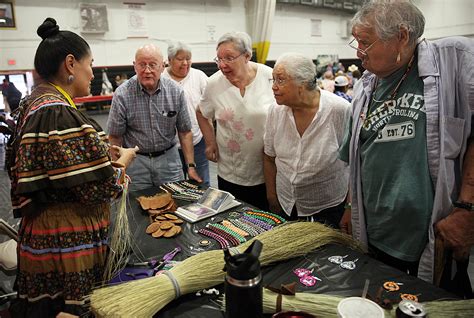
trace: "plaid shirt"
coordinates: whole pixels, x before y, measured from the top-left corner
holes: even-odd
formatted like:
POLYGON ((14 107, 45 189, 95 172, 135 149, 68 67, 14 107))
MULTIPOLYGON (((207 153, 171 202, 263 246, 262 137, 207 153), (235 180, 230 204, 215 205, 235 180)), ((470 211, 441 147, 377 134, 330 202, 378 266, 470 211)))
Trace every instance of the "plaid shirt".
POLYGON ((352 102, 352 97, 341 91, 334 91, 334 95, 335 93, 336 95, 341 97, 345 99, 349 102, 352 102))
POLYGON ((168 148, 176 143, 176 131, 183 132, 191 130, 191 123, 187 109, 185 96, 183 90, 171 80, 163 77, 161 77, 157 91, 151 95, 146 92, 139 83, 136 75, 118 87, 114 94, 107 124, 107 130, 110 135, 117 135, 122 137, 124 147, 133 147, 137 145, 141 152, 151 152, 160 151, 168 148))

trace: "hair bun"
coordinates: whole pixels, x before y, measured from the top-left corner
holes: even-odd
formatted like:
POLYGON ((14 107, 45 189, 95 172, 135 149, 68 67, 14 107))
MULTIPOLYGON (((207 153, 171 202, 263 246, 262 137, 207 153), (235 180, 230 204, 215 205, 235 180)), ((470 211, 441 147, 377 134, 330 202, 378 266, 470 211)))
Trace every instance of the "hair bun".
POLYGON ((43 40, 51 36, 53 36, 59 33, 59 27, 57 24, 55 19, 51 18, 47 18, 37 29, 37 33, 43 40))

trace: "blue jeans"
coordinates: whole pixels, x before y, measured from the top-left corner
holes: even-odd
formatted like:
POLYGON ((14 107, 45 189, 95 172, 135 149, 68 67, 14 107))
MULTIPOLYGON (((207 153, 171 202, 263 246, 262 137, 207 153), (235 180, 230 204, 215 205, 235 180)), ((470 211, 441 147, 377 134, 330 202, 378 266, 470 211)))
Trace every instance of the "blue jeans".
MULTIPOLYGON (((194 146, 194 158, 196 166, 196 170, 199 176, 203 179, 203 183, 208 186, 210 185, 209 162, 206 157, 205 151, 206 145, 203 137, 201 141, 194 146)), ((184 176, 187 176, 187 171, 186 164, 183 153, 181 149, 179 149, 179 153, 183 169, 184 176)))
POLYGON ((131 179, 131 183, 129 187, 130 191, 142 190, 147 188, 160 186, 161 184, 171 182, 183 180, 184 177, 177 147, 175 146, 162 155, 157 157, 150 157, 142 155, 138 155, 127 169, 126 171, 131 179))

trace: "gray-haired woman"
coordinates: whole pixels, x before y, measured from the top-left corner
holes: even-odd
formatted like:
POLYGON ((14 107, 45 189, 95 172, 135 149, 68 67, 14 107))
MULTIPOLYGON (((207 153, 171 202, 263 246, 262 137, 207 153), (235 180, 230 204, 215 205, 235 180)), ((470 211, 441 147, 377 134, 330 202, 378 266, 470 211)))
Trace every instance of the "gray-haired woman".
MULTIPOLYGON (((187 106, 192 126, 193 143, 194 149, 194 159, 197 173, 202 179, 204 184, 210 186, 209 166, 209 162, 206 157, 205 152, 206 146, 196 116, 196 110, 207 85, 208 79, 207 75, 202 71, 191 67, 192 65, 192 53, 189 46, 181 42, 173 42, 168 47, 167 53, 169 65, 164 71, 162 76, 172 79, 176 83, 183 88, 186 98, 187 106)), ((186 163, 182 149, 178 143, 180 156, 184 174, 186 176, 188 167, 186 163)))
POLYGON ((375 257, 388 264, 428 281, 433 282, 435 229, 459 259, 468 257, 470 247, 474 242, 474 214, 468 211, 474 201, 474 151, 471 118, 474 111, 474 101, 472 93, 474 89, 473 41, 460 37, 443 39, 432 42, 420 39, 424 31, 425 20, 420 10, 409 2, 369 2, 352 19, 352 33, 354 38, 349 45, 355 49, 366 71, 354 89, 352 125, 347 131, 347 142, 341 152, 341 157, 349 161, 351 170, 350 187, 352 191, 352 223, 348 212, 344 218, 344 223, 352 226, 353 235, 363 243, 369 246, 375 257))
POLYGON ((272 106, 266 121, 264 142, 264 168, 268 202, 272 212, 278 213, 291 220, 301 219, 321 222, 338 229, 340 220, 343 214, 348 185, 349 170, 346 163, 338 159, 338 150, 343 140, 345 128, 350 115, 350 103, 340 97, 317 87, 316 68, 312 60, 298 53, 289 53, 278 58, 273 71, 273 92, 278 105, 272 106))
POLYGON ((220 189, 230 192, 240 199, 262 209, 267 209, 266 193, 263 172, 263 140, 264 126, 268 109, 274 102, 270 81, 272 69, 262 64, 251 62, 252 52, 251 40, 249 35, 243 32, 231 32, 223 35, 218 41, 216 62, 220 70, 210 77, 209 82, 200 104, 197 114, 198 121, 206 143, 206 154, 208 159, 218 163, 218 185, 220 189), (216 119, 217 127, 215 134, 210 120, 216 119))

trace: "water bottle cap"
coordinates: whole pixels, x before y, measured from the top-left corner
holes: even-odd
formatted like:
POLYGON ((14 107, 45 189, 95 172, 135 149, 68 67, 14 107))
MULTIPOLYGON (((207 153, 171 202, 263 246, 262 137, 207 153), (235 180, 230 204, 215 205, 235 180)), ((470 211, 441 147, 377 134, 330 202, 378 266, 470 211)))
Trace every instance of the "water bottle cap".
POLYGON ((259 276, 261 271, 260 268, 260 263, 258 258, 260 254, 262 246, 262 242, 255 240, 247 249, 244 253, 232 255, 226 250, 225 258, 226 264, 224 270, 227 271, 227 275, 235 279, 240 280, 248 280, 253 279, 259 276))

